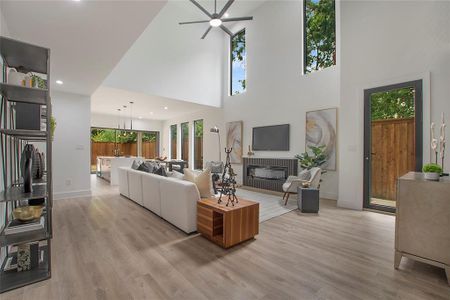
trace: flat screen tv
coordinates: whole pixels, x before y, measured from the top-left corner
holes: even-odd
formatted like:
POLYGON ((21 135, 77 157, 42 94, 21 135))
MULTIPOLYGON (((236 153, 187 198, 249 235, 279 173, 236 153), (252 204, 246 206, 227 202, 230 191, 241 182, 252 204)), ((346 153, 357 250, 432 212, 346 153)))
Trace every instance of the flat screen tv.
POLYGON ((253 150, 258 151, 289 151, 289 142, 290 128, 289 124, 280 125, 259 127, 254 127, 252 137, 252 146, 253 150))

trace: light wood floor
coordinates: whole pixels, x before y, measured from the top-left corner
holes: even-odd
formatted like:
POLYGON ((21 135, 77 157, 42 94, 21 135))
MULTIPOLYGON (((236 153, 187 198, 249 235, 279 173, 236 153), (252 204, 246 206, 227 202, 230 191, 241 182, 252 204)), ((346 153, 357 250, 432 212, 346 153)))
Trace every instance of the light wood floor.
POLYGON ((294 211, 262 223, 256 239, 228 250, 223 250, 198 235, 187 235, 148 211, 128 200, 117 195, 117 191, 97 181, 93 197, 56 201, 54 210, 53 277, 49 280, 0 295, 1 299, 175 299, 409 299, 450 299, 450 289, 447 285, 444 270, 404 259, 398 272, 393 268, 394 246, 394 217, 370 212, 359 212, 335 208, 334 201, 322 201, 319 215, 305 215, 294 211))

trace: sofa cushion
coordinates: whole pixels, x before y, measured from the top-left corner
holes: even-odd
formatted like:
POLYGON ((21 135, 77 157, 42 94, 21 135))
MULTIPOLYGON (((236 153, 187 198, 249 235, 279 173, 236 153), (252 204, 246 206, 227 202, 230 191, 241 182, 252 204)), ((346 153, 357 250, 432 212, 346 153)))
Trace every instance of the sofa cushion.
POLYGON ((195 184, 187 181, 159 176, 158 178, 160 186, 161 208, 161 217, 173 224, 187 233, 190 233, 196 231, 197 213, 197 202, 200 198, 198 190, 195 184))
POLYGON ((142 188, 142 175, 146 173, 144 173, 140 171, 133 170, 129 170, 128 172, 129 194, 129 198, 140 205, 143 205, 142 188))
POLYGON ((212 188, 211 173, 210 168, 208 168, 203 171, 199 173, 196 172, 186 168, 185 170, 184 168, 184 179, 191 182, 195 183, 199 191, 201 197, 204 198, 208 198, 212 196, 211 190, 212 188))
POLYGON ((161 217, 161 204, 160 189, 159 185, 160 185, 159 181, 161 177, 160 176, 148 173, 149 174, 142 174, 142 188, 143 202, 143 206, 161 217))

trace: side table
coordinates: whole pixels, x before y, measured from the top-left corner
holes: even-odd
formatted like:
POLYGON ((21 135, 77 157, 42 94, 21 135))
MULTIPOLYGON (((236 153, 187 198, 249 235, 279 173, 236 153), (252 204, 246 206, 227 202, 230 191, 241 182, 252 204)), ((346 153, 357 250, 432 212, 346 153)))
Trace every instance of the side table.
POLYGON ((226 206, 226 200, 219 204, 217 203, 217 199, 211 199, 202 199, 197 202, 197 230, 206 238, 224 248, 228 248, 247 240, 254 238, 259 232, 259 203, 239 198, 239 203, 236 203, 235 206, 226 206))

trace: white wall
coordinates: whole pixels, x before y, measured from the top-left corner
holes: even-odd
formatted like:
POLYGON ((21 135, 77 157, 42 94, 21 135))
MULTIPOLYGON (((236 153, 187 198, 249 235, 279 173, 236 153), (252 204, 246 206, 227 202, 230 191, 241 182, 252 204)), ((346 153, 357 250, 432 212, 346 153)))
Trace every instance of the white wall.
POLYGON ((90 97, 81 95, 58 92, 52 92, 52 101, 53 115, 57 121, 53 144, 53 154, 52 158, 53 166, 53 186, 55 199, 90 195, 90 97))
MULTIPOLYGON (((363 203, 363 89, 418 79, 424 79, 424 101, 431 102, 431 111, 424 110, 424 161, 429 162, 429 133, 430 113, 432 120, 438 121, 441 112, 445 112, 449 121, 450 119, 450 1, 418 1, 414 2, 396 1, 344 1, 341 5, 341 55, 341 100, 339 136, 340 140, 339 197, 338 206, 361 210, 363 203)), ((446 171, 450 170, 450 151, 446 152, 446 171)))
POLYGON ((5 36, 9 36, 9 31, 6 24, 6 19, 4 17, 2 10, 3 3, 1 1, 0 4, 0 35, 5 36))
MULTIPOLYGON (((223 110, 218 108, 210 108, 197 112, 188 114, 165 121, 163 126, 162 143, 163 147, 162 152, 162 156, 166 156, 170 158, 170 126, 176 124, 178 129, 177 140, 177 158, 172 159, 181 159, 181 134, 180 123, 189 122, 189 127, 190 131, 189 138, 189 152, 190 162, 189 167, 193 168, 193 121, 203 119, 204 124, 203 151, 203 160, 204 166, 207 161, 218 161, 219 157, 218 138, 217 134, 211 133, 209 129, 215 126, 219 128, 221 135, 221 148, 225 148, 225 136, 224 131, 225 129, 223 121, 223 110)), ((225 154, 222 154, 222 159, 225 159, 225 154)))
POLYGON ((213 29, 205 40, 199 39, 207 29, 207 25, 203 24, 179 26, 178 22, 188 20, 203 20, 206 16, 188 1, 178 1, 174 0, 168 2, 165 6, 121 60, 103 83, 107 86, 176 99, 214 106, 221 106, 221 85, 223 37, 223 32, 213 29))
MULTIPOLYGON (((305 122, 306 112, 314 110, 339 106, 339 94, 338 67, 332 67, 319 72, 303 76, 302 31, 302 1, 268 1, 252 13, 254 20, 246 23, 247 59, 247 93, 230 97, 226 88, 224 92, 224 116, 226 122, 243 120, 243 145, 245 154, 251 142, 252 127, 258 126, 282 124, 289 123, 291 128, 290 145, 290 151, 276 152, 256 152, 255 157, 293 158, 297 154, 305 152, 305 122)), ((325 176, 320 192, 322 197, 337 199, 338 191, 338 173, 330 171, 325 176)), ((223 86, 228 88, 228 61, 225 61, 223 86)), ((235 166, 235 170, 239 175, 239 181, 242 177, 242 166, 235 166)), ((226 42, 226 52, 229 46, 226 42)))

